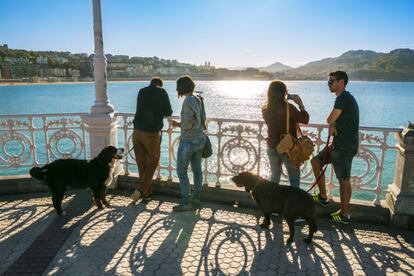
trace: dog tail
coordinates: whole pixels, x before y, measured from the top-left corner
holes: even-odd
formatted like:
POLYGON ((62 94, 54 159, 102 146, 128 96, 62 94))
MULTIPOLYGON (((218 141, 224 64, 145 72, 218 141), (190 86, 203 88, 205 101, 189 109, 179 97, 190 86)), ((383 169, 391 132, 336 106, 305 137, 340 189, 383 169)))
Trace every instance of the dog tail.
POLYGON ((29 172, 32 177, 42 181, 45 181, 47 176, 47 172, 48 170, 45 165, 44 167, 33 167, 29 172))

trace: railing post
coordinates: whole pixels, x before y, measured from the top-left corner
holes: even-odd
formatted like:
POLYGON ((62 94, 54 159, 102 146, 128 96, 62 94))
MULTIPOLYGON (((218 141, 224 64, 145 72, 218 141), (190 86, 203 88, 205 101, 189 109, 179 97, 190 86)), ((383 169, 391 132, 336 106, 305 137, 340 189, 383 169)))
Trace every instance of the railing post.
MULTIPOLYGON (((96 157, 105 146, 111 145, 116 146, 118 145, 117 136, 117 130, 119 118, 115 115, 113 106, 110 103, 107 91, 107 65, 106 58, 104 54, 102 29, 101 8, 100 0, 93 0, 94 38, 95 51, 94 54, 94 69, 95 91, 95 103, 91 108, 91 112, 83 118, 88 128, 90 140, 90 150, 91 158, 96 157)), ((114 175, 114 180, 110 185, 110 187, 116 187, 116 176, 122 173, 123 170, 121 165, 119 165, 115 168, 114 175)))
POLYGON ((414 129, 405 128, 399 133, 395 134, 397 142, 397 148, 396 169, 393 183, 388 188, 386 199, 388 205, 391 213, 391 223, 402 226, 406 226, 414 228, 414 129))

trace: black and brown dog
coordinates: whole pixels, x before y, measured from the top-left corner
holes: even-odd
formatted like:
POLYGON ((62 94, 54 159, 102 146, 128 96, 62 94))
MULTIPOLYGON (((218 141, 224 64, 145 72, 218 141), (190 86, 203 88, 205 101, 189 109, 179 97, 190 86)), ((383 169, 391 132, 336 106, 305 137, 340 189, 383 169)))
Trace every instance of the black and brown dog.
POLYGON ((263 222, 260 226, 263 228, 268 228, 271 223, 271 212, 277 213, 285 219, 289 227, 289 231, 290 235, 286 243, 289 244, 293 242, 294 234, 294 221, 302 216, 309 225, 309 236, 303 240, 307 243, 312 243, 313 234, 317 231, 316 216, 314 203, 310 195, 306 192, 298 188, 288 186, 284 186, 276 184, 249 172, 243 172, 236 176, 232 177, 232 181, 239 187, 245 187, 246 192, 251 193, 253 198, 264 214, 264 218, 263 222))
POLYGON ((113 146, 108 146, 103 149, 96 158, 91 160, 67 159, 59 159, 42 167, 35 167, 30 170, 30 175, 46 184, 49 188, 52 195, 52 199, 54 207, 58 215, 63 215, 62 202, 67 186, 78 188, 89 188, 93 191, 93 195, 96 206, 100 209, 104 206, 110 206, 106 199, 106 182, 112 177, 111 173, 114 166, 115 161, 122 158, 123 149, 118 149, 113 146))

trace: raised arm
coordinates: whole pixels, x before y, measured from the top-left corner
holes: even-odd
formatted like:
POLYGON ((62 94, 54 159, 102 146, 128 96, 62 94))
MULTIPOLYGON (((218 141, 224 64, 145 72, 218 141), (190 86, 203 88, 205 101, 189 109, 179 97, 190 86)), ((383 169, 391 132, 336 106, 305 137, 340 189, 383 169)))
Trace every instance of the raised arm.
POLYGON ((164 98, 163 115, 164 117, 171 116, 173 112, 171 106, 171 105, 168 94, 167 93, 167 92, 162 93, 164 94, 164 98))

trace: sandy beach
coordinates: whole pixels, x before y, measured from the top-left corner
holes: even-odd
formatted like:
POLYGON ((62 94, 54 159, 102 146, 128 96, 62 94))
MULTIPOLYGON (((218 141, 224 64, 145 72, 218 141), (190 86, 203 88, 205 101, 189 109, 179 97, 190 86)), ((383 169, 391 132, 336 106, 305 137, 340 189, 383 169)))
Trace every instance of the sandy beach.
POLYGON ((80 81, 76 82, 0 82, 0 86, 23 86, 38 85, 57 84, 80 84, 89 83, 93 83, 93 81, 80 81))

